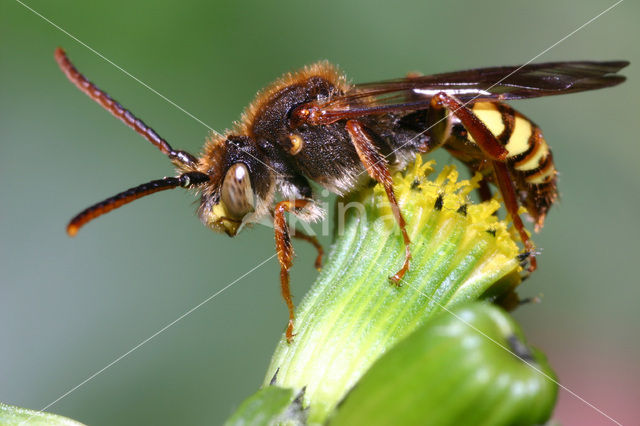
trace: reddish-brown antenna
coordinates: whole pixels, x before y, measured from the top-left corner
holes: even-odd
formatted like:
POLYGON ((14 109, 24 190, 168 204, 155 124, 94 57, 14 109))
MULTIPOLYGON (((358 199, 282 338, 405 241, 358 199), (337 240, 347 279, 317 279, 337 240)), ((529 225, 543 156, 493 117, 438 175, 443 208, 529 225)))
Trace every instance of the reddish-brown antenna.
POLYGON ((209 181, 209 176, 203 173, 197 172, 189 172, 176 177, 166 177, 162 179, 151 181, 129 189, 89 207, 78 214, 71 220, 67 227, 67 232, 69 236, 75 236, 80 228, 90 221, 96 218, 135 200, 153 193, 177 187, 183 187, 188 188, 197 186, 205 183, 209 181))
POLYGON ((194 169, 198 162, 194 156, 184 151, 174 150, 166 140, 161 137, 151 128, 103 91, 81 74, 70 61, 61 47, 56 48, 54 56, 59 66, 71 82, 83 92, 112 114, 134 130, 158 148, 175 163, 194 169))

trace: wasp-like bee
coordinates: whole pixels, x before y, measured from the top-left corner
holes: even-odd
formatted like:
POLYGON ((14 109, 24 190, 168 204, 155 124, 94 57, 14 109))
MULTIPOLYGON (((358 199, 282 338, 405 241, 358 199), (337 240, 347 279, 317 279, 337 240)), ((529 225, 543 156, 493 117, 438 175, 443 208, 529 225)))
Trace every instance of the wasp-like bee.
MULTIPOLYGON (((405 243, 405 258, 402 267, 389 278, 397 284, 409 268, 411 256, 410 241, 402 214, 395 197, 391 176, 393 171, 402 169, 418 155, 443 147, 472 170, 484 176, 479 189, 482 200, 491 198, 490 183, 497 187, 530 258, 529 271, 536 269, 534 247, 518 214, 519 205, 524 205, 534 221, 536 231, 542 227, 548 210, 557 198, 556 171, 550 150, 538 126, 503 102, 512 100, 571 93, 615 86, 626 79, 616 73, 629 62, 560 62, 479 69, 427 76, 409 75, 405 78, 375 83, 351 85, 339 71, 327 62, 320 62, 283 76, 258 94, 233 129, 210 137, 199 158, 184 151, 175 150, 153 130, 79 73, 59 47, 54 56, 62 70, 78 88, 161 150, 177 168, 177 176, 152 181, 127 190, 86 209, 73 218, 67 228, 68 235, 75 235, 80 227, 97 217, 134 200, 158 191, 179 187, 199 190, 201 197, 198 213, 203 223, 212 229, 233 236, 244 226, 269 216, 273 217, 277 253, 281 269, 282 294, 289 309, 288 340, 293 338, 294 309, 289 286, 289 273, 294 254, 284 213, 291 212, 308 221, 319 219, 323 211, 316 206, 310 180, 341 196, 374 180, 383 185, 405 243)), ((322 248, 314 237, 298 231, 293 235, 312 242, 318 250, 317 267, 321 262, 322 248)))

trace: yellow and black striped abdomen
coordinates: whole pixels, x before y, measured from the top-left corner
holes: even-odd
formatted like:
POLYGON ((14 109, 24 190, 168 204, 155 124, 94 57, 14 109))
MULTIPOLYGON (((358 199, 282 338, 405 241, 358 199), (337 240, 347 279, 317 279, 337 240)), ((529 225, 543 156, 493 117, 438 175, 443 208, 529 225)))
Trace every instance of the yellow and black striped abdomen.
MULTIPOLYGON (((557 198, 556 177, 557 173, 551 151, 538 126, 523 115, 504 103, 492 102, 477 102, 470 107, 508 151, 507 161, 522 202, 536 222, 536 230, 542 226, 548 209, 557 198)), ((468 134, 468 138, 472 143, 474 139, 468 134)))

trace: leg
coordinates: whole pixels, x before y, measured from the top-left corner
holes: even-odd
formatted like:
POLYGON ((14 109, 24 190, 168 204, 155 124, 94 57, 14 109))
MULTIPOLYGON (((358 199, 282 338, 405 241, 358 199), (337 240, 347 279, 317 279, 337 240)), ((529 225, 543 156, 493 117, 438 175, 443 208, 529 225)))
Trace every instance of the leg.
POLYGON ((360 159, 369 175, 374 179, 383 185, 392 209, 395 218, 401 230, 405 247, 405 259, 402 268, 395 274, 390 279, 394 284, 398 284, 409 268, 411 258, 410 245, 410 240, 406 228, 406 224, 400 210, 400 208, 394 194, 392 180, 385 157, 380 153, 362 124, 356 120, 349 120, 346 125, 346 129, 350 136, 360 159))
POLYGON ((446 108, 459 119, 478 146, 491 162, 498 187, 504 200, 506 210, 511 217, 514 225, 518 232, 525 248, 530 254, 530 260, 529 273, 533 272, 538 266, 533 252, 534 246, 518 214, 519 205, 516 190, 506 162, 508 151, 478 117, 460 101, 442 91, 433 97, 431 107, 437 109, 446 108))
POLYGON ((433 97, 431 103, 431 108, 437 110, 444 108, 448 109, 452 115, 456 116, 471 135, 478 146, 489 159, 504 162, 508 154, 506 149, 489 130, 479 117, 478 117, 460 101, 444 92, 440 92, 433 97))
POLYGON ((486 178, 487 177, 483 177, 479 182, 478 192, 481 202, 489 201, 492 197, 491 187, 490 189, 489 184, 489 183, 486 178))
POLYGON ((278 203, 275 208, 274 215, 274 222, 276 250, 281 269, 280 277, 281 281, 281 291, 289 312, 289 320, 286 332, 286 338, 289 343, 293 340, 293 325, 295 317, 294 312, 294 307, 290 290, 289 279, 289 271, 293 262, 293 249, 284 213, 303 208, 312 201, 297 199, 299 200, 288 200, 278 203))
POLYGON ((511 217, 514 225, 520 236, 525 248, 529 253, 530 261, 528 271, 530 273, 534 272, 537 268, 537 263, 534 252, 534 245, 529 236, 524 226, 518 213, 519 205, 517 200, 517 196, 512 177, 510 176, 508 168, 506 164, 498 161, 492 161, 497 184, 502 195, 506 210, 511 217))
MULTIPOLYGON (((478 192, 480 201, 483 202, 489 201, 492 197, 492 193, 486 175, 481 171, 487 166, 483 160, 479 169, 478 169, 468 164, 467 165, 469 171, 472 178, 477 172, 481 173, 482 177, 478 183, 479 186, 477 190, 478 192)), ((490 167, 492 165, 487 165, 490 167)))
POLYGON ((322 245, 320 244, 315 236, 309 235, 302 231, 296 229, 292 236, 299 239, 304 240, 312 244, 316 249, 318 253, 315 262, 315 268, 319 271, 322 267, 322 260, 324 252, 322 245))
POLYGON ((480 201, 483 202, 490 200, 492 197, 492 193, 485 173, 487 170, 492 171, 492 165, 486 160, 481 160, 479 161, 475 158, 471 157, 466 153, 462 151, 445 145, 445 147, 452 156, 465 164, 470 174, 470 179, 477 173, 481 173, 482 177, 479 182, 478 192, 480 201))
MULTIPOLYGON (((482 177, 479 182, 478 192, 481 202, 487 201, 492 198, 492 194, 487 177, 487 174, 493 171, 490 161, 485 158, 483 152, 476 147, 470 145, 466 135, 467 131, 464 129, 464 137, 459 130, 450 133, 449 137, 443 142, 439 143, 456 159, 465 164, 470 174, 470 178, 474 177, 476 173, 480 173, 482 177)), ((430 133, 437 129, 429 123, 429 135, 431 139, 439 140, 440 133, 430 133)))

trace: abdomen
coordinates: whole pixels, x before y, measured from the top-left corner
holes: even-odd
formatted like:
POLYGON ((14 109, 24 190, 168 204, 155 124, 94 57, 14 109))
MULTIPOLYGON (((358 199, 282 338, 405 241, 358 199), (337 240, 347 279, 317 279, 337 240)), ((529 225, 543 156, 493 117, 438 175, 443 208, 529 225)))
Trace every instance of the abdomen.
MULTIPOLYGON (((535 221, 536 230, 542 227, 547 211, 557 199, 557 173, 550 148, 543 136, 539 127, 525 116, 516 111, 507 104, 495 102, 477 102, 470 107, 508 151, 507 163, 521 201, 535 221)), ((490 163, 482 161, 482 154, 472 138, 460 124, 454 122, 451 139, 444 147, 451 149, 454 155, 470 165, 474 169, 486 173, 489 180, 493 179, 490 167, 490 163), (474 147, 468 148, 470 142, 474 147), (466 143, 460 144, 463 139, 466 143)))

